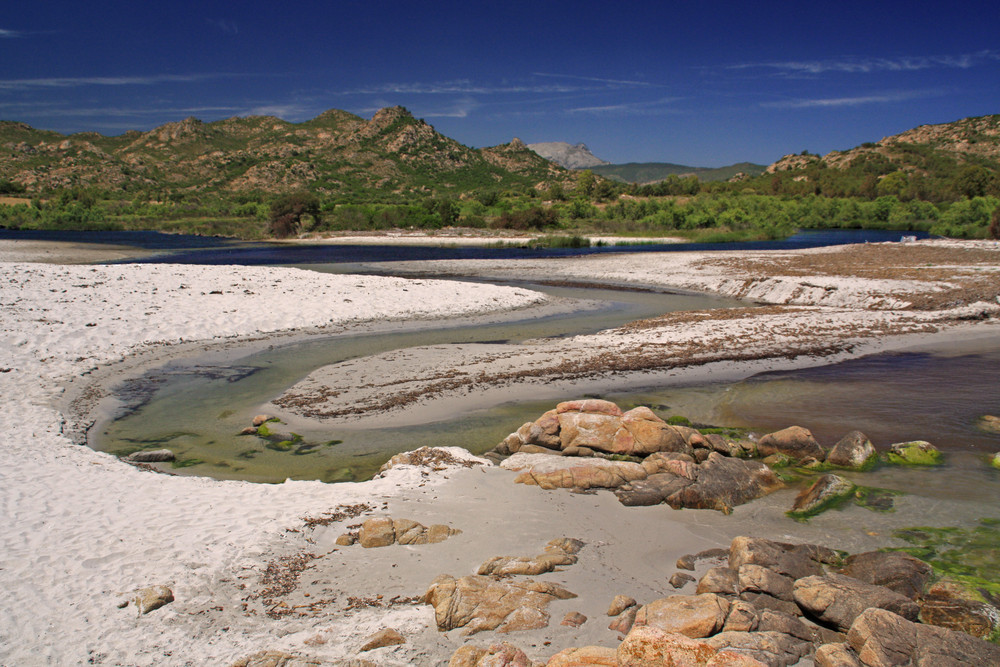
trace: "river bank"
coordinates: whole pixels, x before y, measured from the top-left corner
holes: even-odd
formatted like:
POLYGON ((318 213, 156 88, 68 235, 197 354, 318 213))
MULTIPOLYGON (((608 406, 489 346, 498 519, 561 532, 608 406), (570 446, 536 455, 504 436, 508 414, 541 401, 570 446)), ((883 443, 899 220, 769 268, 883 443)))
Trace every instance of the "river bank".
MULTIPOLYGON (((857 551, 885 545, 894 518, 859 516, 852 508, 801 526, 784 519, 790 492, 781 492, 724 516, 715 512, 622 507, 609 495, 552 494, 511 482, 512 474, 491 466, 401 467, 366 483, 328 485, 310 481, 267 485, 152 474, 76 444, 65 434, 65 415, 56 409, 69 379, 146 349, 314 327, 353 326, 370 319, 447 316, 530 306, 538 297, 525 289, 468 284, 238 267, 147 266, 81 267, 3 264, 3 330, 0 345, 3 444, 0 448, 0 514, 6 539, 0 562, 0 657, 9 664, 226 664, 260 650, 277 649, 333 663, 359 657, 358 649, 373 632, 391 626, 406 637, 407 643, 367 654, 378 664, 438 664, 468 640, 457 632, 438 632, 431 607, 412 603, 439 573, 468 574, 490 556, 536 554, 551 538, 574 537, 589 543, 574 568, 546 576, 581 596, 552 606, 554 620, 573 609, 595 619, 579 628, 552 625, 510 637, 540 661, 568 646, 614 643, 616 635, 599 620, 612 596, 625 593, 646 601, 668 592, 662 582, 678 556, 725 544, 739 534, 824 543, 832 532, 842 541, 829 546, 857 551), (336 545, 333 538, 360 517, 385 515, 447 525, 464 531, 441 544, 370 550, 336 545), (155 585, 170 586, 175 601, 146 615, 118 605, 136 590, 155 585), (277 598, 286 607, 266 606, 264 600, 277 598), (276 597, 273 586, 292 587, 276 597)), ((679 287, 737 292, 764 281, 771 295, 787 294, 790 302, 701 326, 699 317, 677 315, 598 335, 566 351, 594 363, 629 346, 658 347, 667 355, 714 355, 749 339, 763 359, 787 353, 795 341, 809 347, 914 334, 996 330, 993 304, 984 300, 979 274, 996 277, 996 253, 963 262, 943 255, 931 281, 908 275, 917 264, 898 265, 886 275, 855 280, 796 267, 800 253, 771 258, 766 254, 750 258, 757 262, 791 261, 792 278, 764 266, 710 270, 678 258, 560 262, 508 266, 508 276, 538 269, 551 277, 630 282, 629 275, 679 287), (724 338, 709 337, 722 321, 728 327, 724 338), (806 304, 807 294, 817 294, 826 303, 806 304), (803 283, 838 287, 817 291, 803 283), (748 274, 737 283, 727 271, 748 274)), ((933 511, 949 516, 949 504, 937 502, 933 511)), ((925 515, 930 508, 914 505, 908 512, 925 515)), ((461 266, 430 268, 461 274, 461 266)), ((474 643, 503 637, 487 633, 474 643)))

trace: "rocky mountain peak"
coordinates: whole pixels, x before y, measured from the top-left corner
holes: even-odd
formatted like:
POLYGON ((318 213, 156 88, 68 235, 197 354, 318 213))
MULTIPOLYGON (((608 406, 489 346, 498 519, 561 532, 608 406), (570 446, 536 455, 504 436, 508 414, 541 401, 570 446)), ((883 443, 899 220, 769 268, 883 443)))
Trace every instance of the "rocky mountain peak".
POLYGON ((543 157, 556 163, 568 169, 584 169, 609 163, 593 155, 585 144, 581 143, 573 145, 566 142, 544 142, 530 144, 526 146, 543 157))

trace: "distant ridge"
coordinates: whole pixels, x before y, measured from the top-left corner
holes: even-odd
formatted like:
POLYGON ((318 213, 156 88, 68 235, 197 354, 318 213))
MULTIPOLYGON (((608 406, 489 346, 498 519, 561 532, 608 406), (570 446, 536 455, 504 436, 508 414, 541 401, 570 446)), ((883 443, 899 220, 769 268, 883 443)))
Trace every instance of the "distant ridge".
POLYGON ((627 183, 650 184, 662 181, 671 176, 685 177, 695 176, 702 181, 726 181, 743 174, 747 177, 758 176, 764 172, 766 166, 747 162, 743 162, 719 168, 695 167, 676 164, 650 162, 652 163, 633 163, 615 164, 593 167, 594 173, 613 180, 627 183))
POLYGON ((568 169, 584 169, 609 164, 609 163, 593 155, 585 144, 579 143, 574 145, 564 142, 543 142, 526 145, 539 155, 568 169))

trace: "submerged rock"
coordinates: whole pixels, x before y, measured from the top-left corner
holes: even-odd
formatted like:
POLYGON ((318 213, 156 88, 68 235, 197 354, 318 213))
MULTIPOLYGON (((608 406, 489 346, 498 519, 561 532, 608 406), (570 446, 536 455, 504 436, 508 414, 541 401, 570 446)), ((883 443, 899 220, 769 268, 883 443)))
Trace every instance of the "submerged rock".
POLYGON ((944 461, 941 452, 929 442, 923 441, 910 441, 890 445, 889 451, 886 456, 887 460, 891 463, 900 465, 927 466, 939 465, 944 461))
POLYGON ((796 460, 800 460, 811 457, 821 461, 825 459, 825 452, 815 439, 809 430, 799 426, 792 426, 764 436, 757 442, 757 451, 762 456, 768 456, 774 454, 784 454, 796 460))
POLYGON ((794 518, 804 518, 813 516, 833 507, 850 498, 856 488, 854 484, 845 478, 832 474, 825 474, 818 479, 809 487, 798 494, 788 515, 794 518))
POLYGON ((168 449, 158 449, 160 450, 141 451, 132 453, 126 458, 130 462, 139 462, 143 463, 164 462, 174 461, 176 458, 174 452, 168 449))
POLYGON ((827 456, 826 462, 835 466, 857 470, 864 470, 874 465, 877 461, 877 453, 873 445, 866 435, 859 431, 852 431, 843 437, 834 447, 827 456))

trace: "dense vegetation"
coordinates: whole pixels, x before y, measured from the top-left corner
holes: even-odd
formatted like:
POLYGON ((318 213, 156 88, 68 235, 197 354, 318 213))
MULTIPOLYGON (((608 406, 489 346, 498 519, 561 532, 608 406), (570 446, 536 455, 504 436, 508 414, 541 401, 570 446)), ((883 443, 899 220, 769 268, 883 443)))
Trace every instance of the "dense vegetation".
POLYGON ((925 128, 822 157, 807 153, 786 157, 758 176, 743 175, 725 182, 703 182, 696 177, 673 175, 648 185, 619 183, 596 175, 592 169, 572 173, 539 158, 518 141, 490 149, 469 149, 440 134, 399 108, 380 111, 370 122, 337 111, 297 125, 271 118, 232 119, 204 125, 192 119, 153 130, 108 138, 93 134, 64 136, 13 123, 0 123, 0 227, 34 229, 145 229, 254 238, 343 231, 403 228, 430 229, 455 226, 569 236, 590 233, 650 236, 679 235, 702 241, 783 237, 801 228, 873 228, 926 231, 947 236, 977 238, 1000 235, 1000 115, 925 128))

